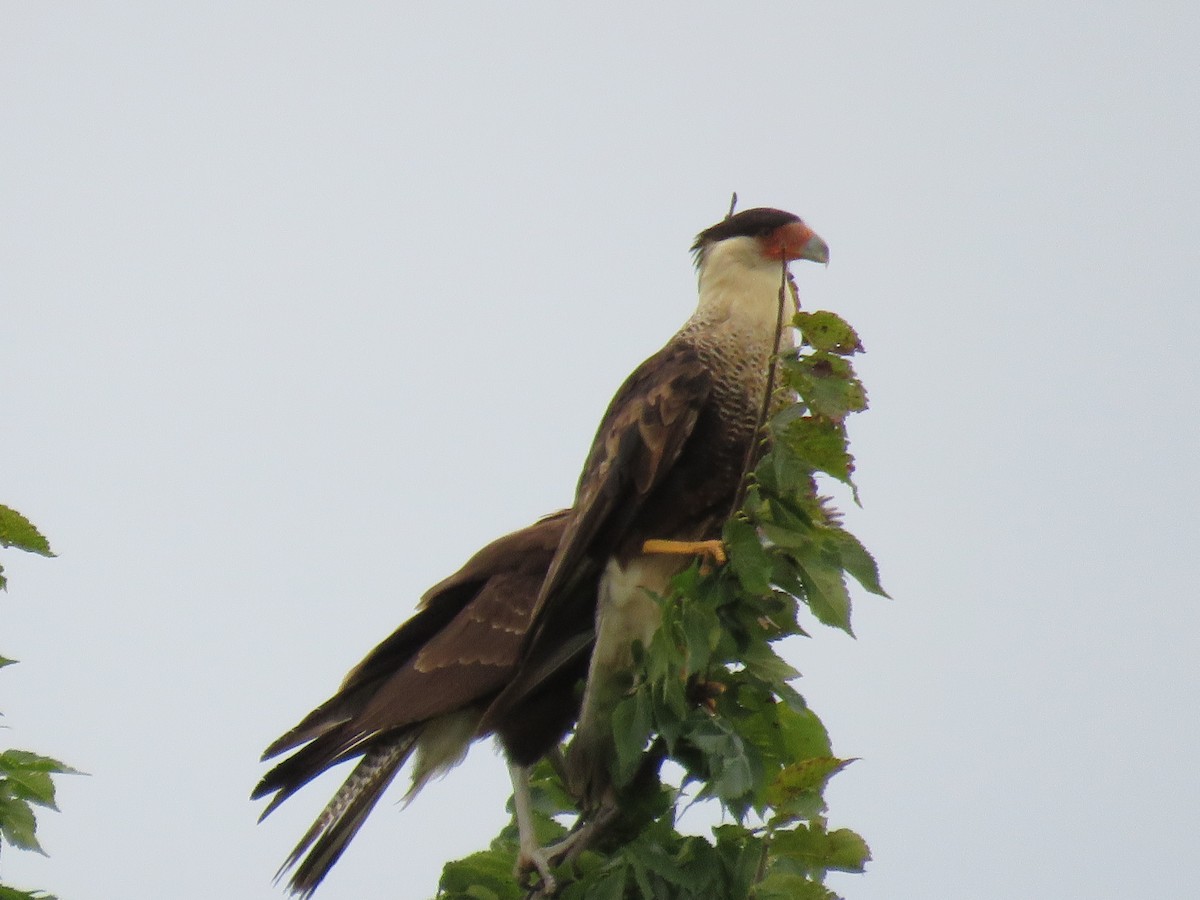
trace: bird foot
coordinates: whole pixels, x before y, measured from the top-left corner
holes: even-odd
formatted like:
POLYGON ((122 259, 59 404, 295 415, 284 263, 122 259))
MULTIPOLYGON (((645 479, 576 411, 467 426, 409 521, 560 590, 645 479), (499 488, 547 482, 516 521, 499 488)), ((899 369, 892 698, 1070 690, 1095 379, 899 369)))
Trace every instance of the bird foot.
POLYGON ((552 869, 575 860, 592 845, 617 816, 619 809, 614 805, 603 807, 587 820, 578 825, 559 842, 546 847, 522 848, 518 856, 517 875, 519 881, 536 869, 542 880, 526 894, 526 900, 541 900, 555 896, 558 885, 552 874, 552 869))
POLYGON ((687 691, 688 698, 706 710, 711 717, 716 715, 718 698, 727 690, 727 686, 722 682, 695 677, 689 681, 687 691))
POLYGON ((645 540, 642 549, 642 553, 657 554, 693 555, 704 557, 705 565, 710 561, 718 566, 727 563, 727 554, 722 540, 690 541, 681 541, 654 539, 645 540))
POLYGON ((529 848, 522 847, 519 853, 514 873, 519 883, 526 883, 526 877, 536 870, 540 880, 530 891, 527 896, 531 900, 553 897, 557 891, 557 883, 551 871, 553 867, 549 853, 552 848, 533 847, 529 848))

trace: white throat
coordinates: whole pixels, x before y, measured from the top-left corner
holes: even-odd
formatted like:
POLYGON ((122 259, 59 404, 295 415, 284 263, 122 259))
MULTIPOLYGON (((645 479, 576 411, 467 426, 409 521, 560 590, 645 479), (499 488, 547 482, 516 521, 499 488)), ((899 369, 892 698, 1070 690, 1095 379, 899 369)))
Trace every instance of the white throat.
MULTIPOLYGON (((697 309, 682 330, 687 331, 695 327, 723 331, 744 341, 773 340, 779 313, 779 292, 784 279, 783 263, 762 258, 760 243, 754 238, 740 237, 719 242, 706 250, 699 272, 699 299, 697 309)), ((788 325, 796 311, 794 297, 789 289, 784 285, 784 325, 788 325)), ((790 343, 786 334, 784 343, 790 343)))

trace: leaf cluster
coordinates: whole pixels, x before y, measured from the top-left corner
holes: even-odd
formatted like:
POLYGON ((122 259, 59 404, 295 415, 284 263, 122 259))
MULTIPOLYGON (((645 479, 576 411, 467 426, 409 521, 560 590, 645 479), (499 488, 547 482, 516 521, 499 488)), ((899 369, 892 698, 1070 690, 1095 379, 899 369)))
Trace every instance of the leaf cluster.
MULTIPOLYGON (((828 829, 823 791, 829 779, 852 761, 835 757, 824 725, 790 683, 799 673, 776 651, 779 641, 805 633, 798 619, 805 608, 820 622, 852 633, 848 575, 870 592, 885 596, 874 560, 818 490, 818 477, 828 476, 854 490, 845 419, 866 407, 866 393, 849 359, 863 348, 852 328, 831 312, 799 313, 794 322, 802 337, 799 349, 780 357, 784 406, 769 422, 765 453, 749 477, 744 507, 724 528, 730 564, 710 573, 695 565, 676 578, 669 593, 659 599, 663 621, 647 647, 635 646, 636 681, 611 714, 617 754, 613 774, 623 814, 606 839, 556 875, 564 899, 615 900, 628 897, 832 900, 835 896, 823 883, 828 871, 861 872, 870 856, 864 839, 848 829, 828 829), (675 822, 683 804, 717 800, 731 820, 711 830, 711 838, 678 833, 675 822), (665 756, 683 769, 678 785, 662 779, 659 765, 665 756)), ((518 900, 527 894, 511 876, 518 845, 515 823, 510 823, 488 850, 445 866, 438 898, 486 900, 518 900)), ((542 763, 534 774, 534 803, 543 844, 557 840, 567 831, 560 821, 576 807, 550 766, 542 763)))
MULTIPOLYGON (((11 749, 0 752, 0 842, 20 849, 45 853, 37 839, 35 806, 56 810, 54 774, 78 774, 76 770, 54 759, 22 750, 11 749)), ((27 518, 9 507, 0 504, 0 547, 12 547, 45 556, 53 556, 47 540, 27 518)), ((24 891, 0 884, 0 900, 56 900, 53 896, 42 891, 24 891)), ((16 660, 0 657, 0 668, 13 664, 16 660)), ((6 589, 6 581, 0 566, 0 589, 6 589)))

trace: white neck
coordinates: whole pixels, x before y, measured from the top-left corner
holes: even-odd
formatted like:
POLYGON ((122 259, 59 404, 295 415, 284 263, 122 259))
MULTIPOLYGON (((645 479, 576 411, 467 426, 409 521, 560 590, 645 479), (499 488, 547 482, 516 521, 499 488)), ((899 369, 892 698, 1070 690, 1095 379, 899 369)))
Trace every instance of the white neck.
MULTIPOLYGON (((779 313, 779 293, 783 277, 782 262, 763 258, 759 241, 753 238, 741 237, 726 240, 707 248, 699 270, 699 301, 696 311, 684 327, 685 332, 695 326, 727 330, 750 340, 757 338, 773 340, 779 313)), ((785 288, 785 326, 795 313, 795 303, 791 291, 785 288)))

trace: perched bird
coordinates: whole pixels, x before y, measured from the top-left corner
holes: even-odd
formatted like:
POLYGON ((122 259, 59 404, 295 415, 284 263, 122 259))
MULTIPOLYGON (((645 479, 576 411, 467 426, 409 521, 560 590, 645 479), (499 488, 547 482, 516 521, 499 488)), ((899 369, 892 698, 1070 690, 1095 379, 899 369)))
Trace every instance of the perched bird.
POLYGON ((521 781, 527 768, 557 745, 578 715, 578 684, 585 674, 592 637, 585 628, 548 654, 545 673, 526 671, 533 688, 481 731, 479 719, 514 673, 542 581, 570 516, 565 510, 486 545, 458 571, 425 593, 418 612, 372 651, 347 676, 336 694, 267 748, 264 761, 295 749, 264 776, 252 795, 254 799, 273 795, 263 817, 327 768, 358 757, 360 761, 280 869, 296 867, 288 885, 294 893, 307 898, 323 880, 405 762, 415 754, 408 800, 433 777, 460 763, 472 741, 496 731, 513 768, 519 804, 528 818, 528 783, 521 781))
MULTIPOLYGON (((795 313, 793 296, 782 288, 787 265, 792 260, 828 261, 828 246, 793 213, 761 207, 733 215, 699 233, 692 248, 698 273, 699 306, 666 346, 639 366, 617 392, 601 422, 579 480, 574 507, 538 595, 533 620, 515 677, 491 704, 481 724, 495 728, 546 681, 564 647, 595 635, 580 716, 568 758, 571 787, 585 809, 584 826, 575 832, 581 841, 540 849, 531 830, 521 836, 523 864, 536 867, 546 880, 555 861, 576 851, 588 832, 586 819, 598 824, 616 808, 610 771, 616 754, 610 712, 632 684, 632 644, 648 644, 660 620, 659 608, 650 595, 666 593, 669 581, 698 553, 719 553, 721 528, 732 513, 746 467, 759 445, 757 430, 768 385, 769 366, 781 328, 795 313)), ((791 331, 782 331, 784 346, 791 345, 791 331)))

